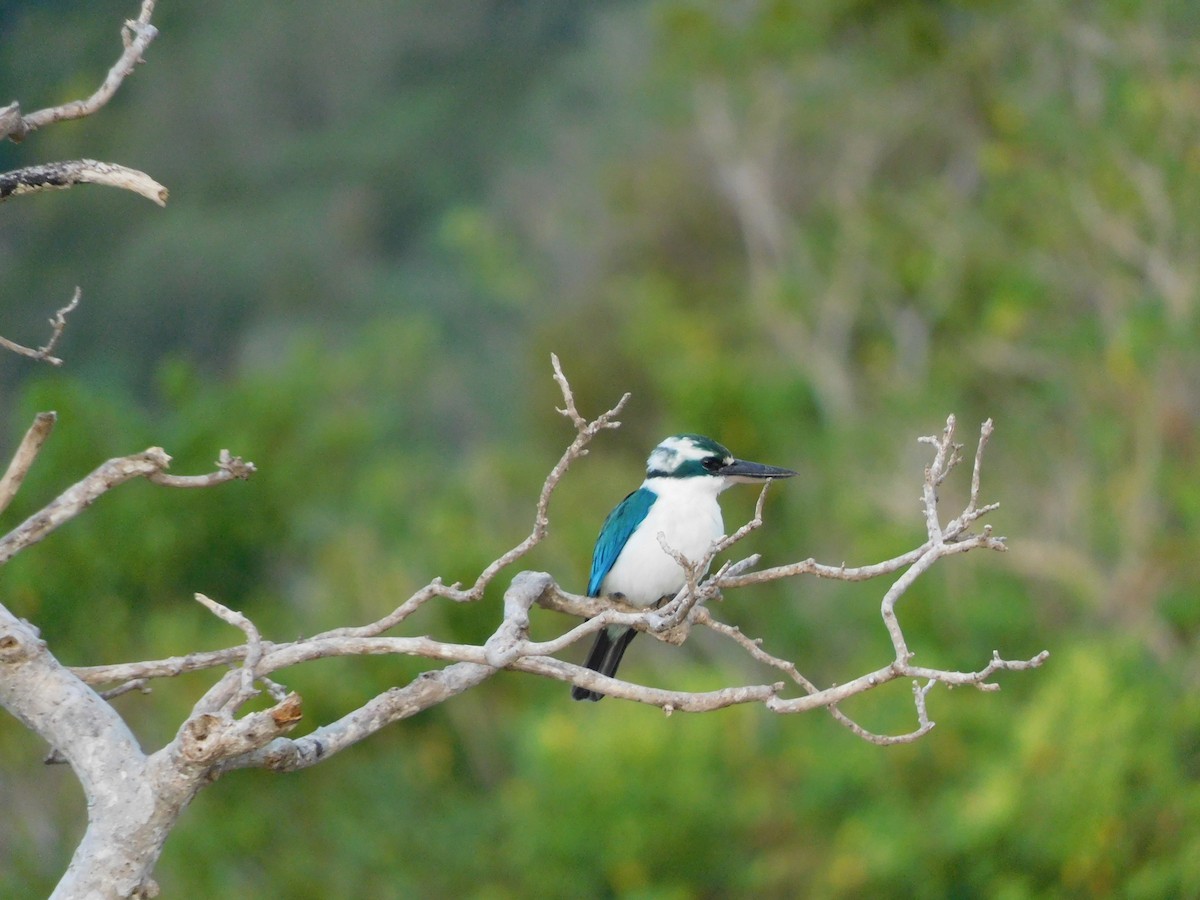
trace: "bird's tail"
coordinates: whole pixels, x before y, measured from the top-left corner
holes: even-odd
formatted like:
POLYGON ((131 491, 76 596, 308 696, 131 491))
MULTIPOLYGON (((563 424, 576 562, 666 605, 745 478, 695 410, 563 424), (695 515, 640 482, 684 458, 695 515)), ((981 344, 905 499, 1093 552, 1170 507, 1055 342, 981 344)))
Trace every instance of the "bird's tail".
MULTIPOLYGON (((627 628, 614 639, 609 632, 616 629, 606 628, 598 632, 594 643, 584 665, 588 668, 610 677, 614 676, 625 650, 637 633, 635 629, 627 628)), ((578 686, 572 686, 572 699, 598 701, 606 695, 578 686)))

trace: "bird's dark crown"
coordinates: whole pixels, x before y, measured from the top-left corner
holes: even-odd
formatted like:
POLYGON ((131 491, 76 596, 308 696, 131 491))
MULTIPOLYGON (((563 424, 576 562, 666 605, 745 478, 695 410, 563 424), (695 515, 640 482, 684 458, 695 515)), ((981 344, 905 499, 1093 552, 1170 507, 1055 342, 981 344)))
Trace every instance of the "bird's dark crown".
POLYGON ((692 477, 719 476, 719 470, 733 462, 734 458, 728 449, 711 438, 697 434, 683 433, 666 438, 653 451, 647 461, 647 477, 687 478, 692 477))

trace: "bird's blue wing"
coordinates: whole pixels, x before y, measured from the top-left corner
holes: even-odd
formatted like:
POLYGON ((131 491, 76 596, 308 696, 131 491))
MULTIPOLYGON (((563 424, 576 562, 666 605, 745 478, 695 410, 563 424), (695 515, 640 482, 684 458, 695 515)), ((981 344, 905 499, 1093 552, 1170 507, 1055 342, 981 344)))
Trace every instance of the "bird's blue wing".
POLYGON ((588 586, 588 596, 598 596, 602 582, 611 569, 630 536, 644 519, 657 498, 655 492, 643 487, 629 494, 608 516, 603 524, 595 546, 588 586))

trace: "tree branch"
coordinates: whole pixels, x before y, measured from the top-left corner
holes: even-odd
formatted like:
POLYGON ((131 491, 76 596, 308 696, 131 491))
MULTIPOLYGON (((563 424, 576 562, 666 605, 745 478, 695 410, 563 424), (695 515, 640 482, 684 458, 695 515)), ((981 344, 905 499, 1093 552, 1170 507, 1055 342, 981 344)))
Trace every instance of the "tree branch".
POLYGON ((28 348, 0 336, 0 346, 18 354, 37 360, 44 361, 54 366, 62 366, 62 360, 50 354, 61 336, 66 324, 66 316, 77 307, 81 296, 81 289, 77 286, 71 301, 57 311, 54 317, 49 320, 52 327, 51 337, 45 345, 37 349, 28 348))
POLYGON ((0 139, 7 138, 15 142, 21 142, 29 133, 53 123, 80 118, 93 114, 109 102, 126 78, 132 74, 137 64, 141 63, 144 52, 157 35, 157 30, 150 22, 156 0, 143 0, 138 18, 134 20, 127 20, 122 29, 123 52, 94 93, 88 98, 22 115, 19 104, 15 101, 6 107, 0 108, 0 139))
POLYGON ((89 159, 80 159, 32 166, 0 174, 0 202, 14 196, 54 189, 66 189, 81 183, 101 184, 132 191, 151 200, 160 206, 165 206, 169 193, 165 187, 143 172, 116 164, 89 159))
MULTIPOLYGON (((629 395, 592 421, 582 417, 556 357, 553 368, 575 436, 541 485, 530 535, 486 566, 469 589, 434 579, 375 623, 333 630, 281 644, 266 641, 249 617, 199 593, 195 599, 246 637, 241 646, 160 660, 67 670, 54 661, 31 627, 0 609, 0 700, 39 733, 79 772, 89 798, 89 829, 56 896, 85 896, 88 884, 120 885, 120 891, 152 893, 150 873, 170 829, 195 793, 227 771, 255 766, 285 773, 312 766, 390 725, 454 697, 506 669, 550 679, 673 711, 702 712, 753 702, 776 714, 796 714, 824 708, 857 737, 880 745, 913 742, 934 728, 926 703, 935 684, 973 686, 982 691, 996 691, 995 674, 1036 668, 1049 654, 1009 661, 997 653, 977 671, 951 671, 915 665, 897 614, 898 602, 917 578, 942 558, 976 549, 1005 549, 987 526, 976 535, 968 528, 996 506, 978 502, 982 455, 993 426, 984 422, 975 456, 968 504, 958 516, 943 525, 936 491, 962 458, 951 416, 940 435, 921 439, 933 447, 933 460, 925 470, 922 491, 927 540, 913 551, 874 565, 852 568, 804 561, 752 573, 757 556, 721 566, 704 578, 714 556, 727 551, 762 525, 766 491, 760 494, 751 520, 714 544, 698 565, 675 554, 688 573, 686 586, 660 609, 638 609, 604 599, 580 597, 561 591, 548 573, 520 572, 510 581, 495 629, 483 644, 458 644, 427 636, 383 636, 422 605, 438 597, 455 602, 481 601, 488 586, 548 534, 550 497, 567 470, 600 431, 619 426, 615 418, 629 395), (734 587, 805 575, 846 580, 896 576, 881 599, 880 613, 893 646, 893 660, 846 682, 822 688, 802 674, 797 664, 762 648, 764 643, 715 618, 707 604, 734 587), (629 626, 677 644, 699 625, 736 644, 756 663, 782 675, 781 680, 698 692, 663 689, 612 678, 555 657, 577 642, 611 625, 629 626), (344 716, 296 739, 286 735, 302 718, 302 699, 270 679, 274 673, 319 659, 382 654, 417 656, 440 664, 406 683, 387 688, 344 716), (106 695, 142 689, 153 679, 227 666, 195 704, 170 743, 145 757, 115 712, 89 685, 115 684, 106 695), (847 716, 840 707, 846 700, 900 678, 912 679, 916 727, 902 734, 876 734, 847 716), (529 639, 533 606, 587 617, 548 641, 529 639), (113 744, 101 767, 86 754, 99 727, 113 744), (274 701, 268 709, 242 710, 265 687, 274 701), (47 721, 64 695, 70 727, 47 721), (47 694, 23 681, 31 677, 58 686, 47 694), (800 696, 785 696, 788 681, 802 689, 800 696)), ((167 475, 168 455, 158 447, 107 462, 0 540, 0 563, 44 537, 117 485, 138 476, 167 487, 205 487, 248 476, 255 468, 222 450, 215 473, 197 476, 167 475)), ((43 413, 26 436, 0 486, 0 499, 15 492, 54 420, 43 413)))
MULTIPOLYGON (((822 565, 810 560, 747 574, 756 558, 722 566, 708 578, 699 577, 717 553, 726 551, 762 525, 766 490, 760 493, 752 519, 730 535, 717 541, 700 564, 679 560, 690 573, 687 586, 659 610, 648 610, 562 592, 547 573, 523 572, 515 576, 505 596, 502 621, 483 646, 453 644, 426 637, 379 637, 420 605, 438 596, 460 602, 480 599, 480 589, 546 534, 549 496, 572 460, 584 454, 586 443, 602 428, 615 427, 612 418, 625 400, 591 423, 578 414, 570 389, 555 359, 555 376, 563 390, 566 415, 576 427, 576 437, 547 478, 540 493, 534 529, 529 538, 485 568, 475 586, 466 591, 434 579, 385 618, 364 627, 338 629, 282 645, 252 639, 246 646, 155 661, 75 670, 87 683, 134 683, 243 661, 242 674, 228 673, 196 707, 200 712, 220 703, 230 713, 250 695, 245 681, 315 659, 368 654, 406 654, 450 662, 455 675, 424 674, 438 688, 421 687, 422 679, 388 692, 306 742, 278 742, 225 764, 229 767, 261 765, 282 769, 300 768, 359 740, 374 730, 418 710, 413 697, 441 696, 466 679, 475 684, 504 667, 574 684, 671 710, 706 711, 737 703, 760 702, 773 712, 789 714, 823 708, 859 737, 881 745, 916 741, 935 726, 927 712, 926 699, 934 684, 967 685, 990 691, 999 687, 990 679, 998 672, 1038 667, 1048 657, 1045 652, 1027 660, 1004 660, 997 654, 979 671, 961 672, 915 666, 896 613, 897 602, 920 575, 944 557, 979 549, 1004 550, 1004 543, 987 529, 974 535, 966 529, 997 504, 979 505, 979 488, 983 451, 992 433, 991 420, 984 423, 975 455, 968 506, 945 526, 940 523, 936 489, 962 460, 952 415, 941 435, 920 439, 934 448, 934 459, 926 469, 922 495, 928 540, 913 551, 874 565, 858 567, 822 565), (795 664, 765 651, 759 641, 714 618, 705 604, 730 588, 806 574, 854 582, 900 572, 881 600, 881 615, 893 644, 894 658, 889 665, 823 690, 802 675, 795 664), (779 671, 805 691, 804 697, 782 698, 783 682, 735 687, 703 693, 662 690, 619 680, 553 658, 577 642, 612 624, 629 626, 675 644, 683 641, 694 624, 704 626, 737 643, 755 660, 779 671), (901 735, 880 735, 865 729, 838 709, 839 702, 898 678, 913 678, 917 728, 901 735), (587 618, 551 641, 529 641, 529 615, 534 605, 587 618), (238 678, 242 678, 241 700, 236 700, 238 678)), ((249 626, 219 604, 222 617, 246 630, 249 626)))
POLYGON ((112 896, 129 896, 143 884, 142 873, 148 873, 161 847, 161 841, 144 840, 140 829, 156 821, 155 797, 144 785, 146 760, 134 736, 117 712, 55 659, 32 626, 0 608, 0 703, 51 745, 53 756, 60 756, 71 764, 87 798, 88 828, 54 897, 85 896, 78 886, 81 882, 106 885, 112 896), (114 846, 127 848, 121 853, 113 853, 114 846))
POLYGON ((141 453, 108 460, 41 510, 30 517, 0 539, 0 565, 5 563, 20 551, 40 541, 59 527, 74 518, 106 492, 134 478, 144 477, 155 483, 167 486, 210 486, 236 478, 247 478, 254 470, 253 464, 222 451, 218 471, 209 475, 181 479, 164 474, 171 460, 162 448, 152 447, 141 453))
POLYGON ((5 473, 0 479, 0 514, 6 510, 20 488, 28 472, 53 429, 57 418, 55 411, 37 413, 33 423, 24 436, 5 473))
POLYGON ((443 597, 459 602, 470 602, 480 599, 488 586, 500 572, 524 556, 545 538, 549 524, 549 503, 555 489, 573 462, 587 454, 587 448, 594 437, 602 431, 619 428, 621 424, 616 418, 630 398, 630 394, 624 394, 616 404, 592 421, 586 420, 578 411, 573 393, 555 354, 551 354, 554 378, 562 393, 564 406, 556 411, 572 421, 576 431, 575 438, 564 451, 544 482, 536 504, 533 529, 525 539, 485 567, 471 587, 464 591, 457 584, 446 586, 440 578, 436 578, 386 616, 365 626, 341 628, 324 633, 321 637, 375 636, 393 628, 434 597, 443 597))

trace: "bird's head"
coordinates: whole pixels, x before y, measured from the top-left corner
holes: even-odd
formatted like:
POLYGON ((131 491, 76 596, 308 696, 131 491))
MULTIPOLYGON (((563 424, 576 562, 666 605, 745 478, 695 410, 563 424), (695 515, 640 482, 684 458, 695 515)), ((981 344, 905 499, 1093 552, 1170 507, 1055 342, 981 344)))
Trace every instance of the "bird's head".
POLYGON ((736 459, 726 447, 710 438, 695 434, 680 434, 666 438, 656 447, 647 460, 647 478, 700 479, 719 479, 720 490, 735 483, 756 483, 797 475, 793 470, 736 459))

